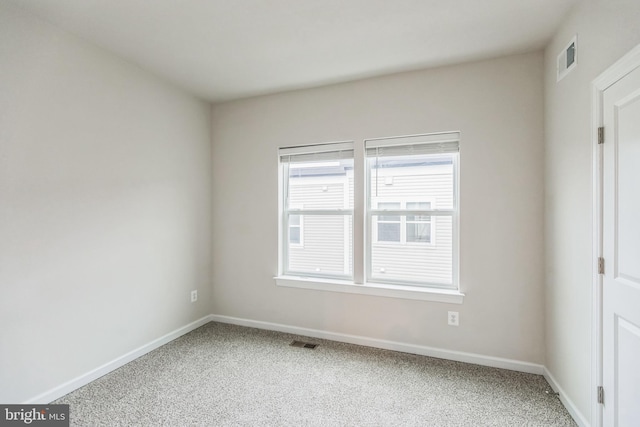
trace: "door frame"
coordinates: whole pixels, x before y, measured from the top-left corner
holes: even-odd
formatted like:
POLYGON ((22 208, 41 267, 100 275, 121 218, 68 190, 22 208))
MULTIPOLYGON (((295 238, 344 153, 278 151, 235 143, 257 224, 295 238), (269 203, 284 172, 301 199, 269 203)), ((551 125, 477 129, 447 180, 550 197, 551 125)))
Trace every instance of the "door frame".
POLYGON ((592 208, 593 228, 592 306, 591 386, 591 414, 592 426, 601 427, 603 422, 603 415, 602 406, 597 401, 597 387, 603 385, 603 332, 602 328, 603 314, 603 277, 598 272, 598 258, 603 256, 603 148, 598 142, 598 129, 604 124, 604 117, 603 98, 605 90, 631 72, 640 67, 640 44, 639 44, 607 69, 592 82, 592 130, 591 134, 592 152, 592 186, 593 204, 592 208))

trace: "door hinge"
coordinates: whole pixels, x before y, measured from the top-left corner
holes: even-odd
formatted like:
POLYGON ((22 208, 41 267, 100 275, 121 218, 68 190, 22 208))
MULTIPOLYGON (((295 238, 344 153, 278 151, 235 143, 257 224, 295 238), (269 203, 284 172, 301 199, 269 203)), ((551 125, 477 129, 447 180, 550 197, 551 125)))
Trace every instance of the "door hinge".
POLYGON ((604 404, 604 390, 602 386, 598 386, 597 391, 597 400, 599 404, 604 404))
POLYGON ((605 274, 605 262, 603 257, 599 257, 598 260, 598 274, 605 274))
POLYGON ((604 142, 604 127, 599 127, 598 130, 598 144, 603 144, 604 142))

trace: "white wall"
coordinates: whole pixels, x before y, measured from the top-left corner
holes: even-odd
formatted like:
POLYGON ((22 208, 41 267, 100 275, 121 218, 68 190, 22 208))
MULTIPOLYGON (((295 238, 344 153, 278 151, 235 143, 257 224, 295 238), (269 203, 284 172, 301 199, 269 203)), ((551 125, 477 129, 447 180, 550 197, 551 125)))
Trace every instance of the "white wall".
POLYGON ((211 222, 211 181, 210 106, 130 64, 22 12, 0 0, 0 403, 20 402, 30 399, 182 326, 210 313, 211 222), (189 302, 189 290, 198 288, 200 300, 194 305, 189 302))
POLYGON ((619 58, 640 42, 640 3, 636 0, 587 0, 579 5, 568 17, 546 50, 545 58, 546 182, 546 304, 546 366, 586 420, 590 419, 591 397, 591 306, 593 259, 592 248, 592 201, 591 82, 619 58), (556 83, 556 57, 576 33, 578 37, 578 67, 561 81, 556 83))
POLYGON ((217 314, 495 356, 536 363, 544 363, 543 306, 543 56, 539 52, 456 66, 406 73, 307 90, 296 91, 220 104, 213 109, 213 197, 216 208, 213 213, 213 312, 217 314), (459 305, 277 287, 272 277, 277 273, 277 147, 340 140, 361 141, 368 138, 454 130, 461 130, 461 284, 467 298, 459 305), (446 311, 454 309, 460 312, 460 327, 446 325, 446 311))

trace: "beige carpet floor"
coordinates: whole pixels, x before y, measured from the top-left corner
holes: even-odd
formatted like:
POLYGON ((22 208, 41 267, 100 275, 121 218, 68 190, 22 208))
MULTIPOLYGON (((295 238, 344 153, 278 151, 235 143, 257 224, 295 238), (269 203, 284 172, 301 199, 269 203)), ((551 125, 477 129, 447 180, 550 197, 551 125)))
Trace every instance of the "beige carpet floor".
POLYGON ((80 426, 571 426, 576 425, 542 376, 329 341, 212 322, 53 402, 70 404, 71 425, 80 426), (288 345, 295 339, 320 344, 314 349, 301 348, 288 345))

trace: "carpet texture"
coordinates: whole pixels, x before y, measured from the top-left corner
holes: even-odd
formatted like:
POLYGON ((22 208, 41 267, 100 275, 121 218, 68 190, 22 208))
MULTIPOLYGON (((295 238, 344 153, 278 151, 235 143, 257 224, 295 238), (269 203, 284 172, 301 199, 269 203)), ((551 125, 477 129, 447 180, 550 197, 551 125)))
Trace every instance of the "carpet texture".
POLYGON ((573 420, 541 376, 457 362, 212 322, 53 402, 70 404, 71 424, 75 426, 397 426, 574 426, 573 420), (320 344, 314 349, 293 347, 288 344, 294 339, 320 344))

